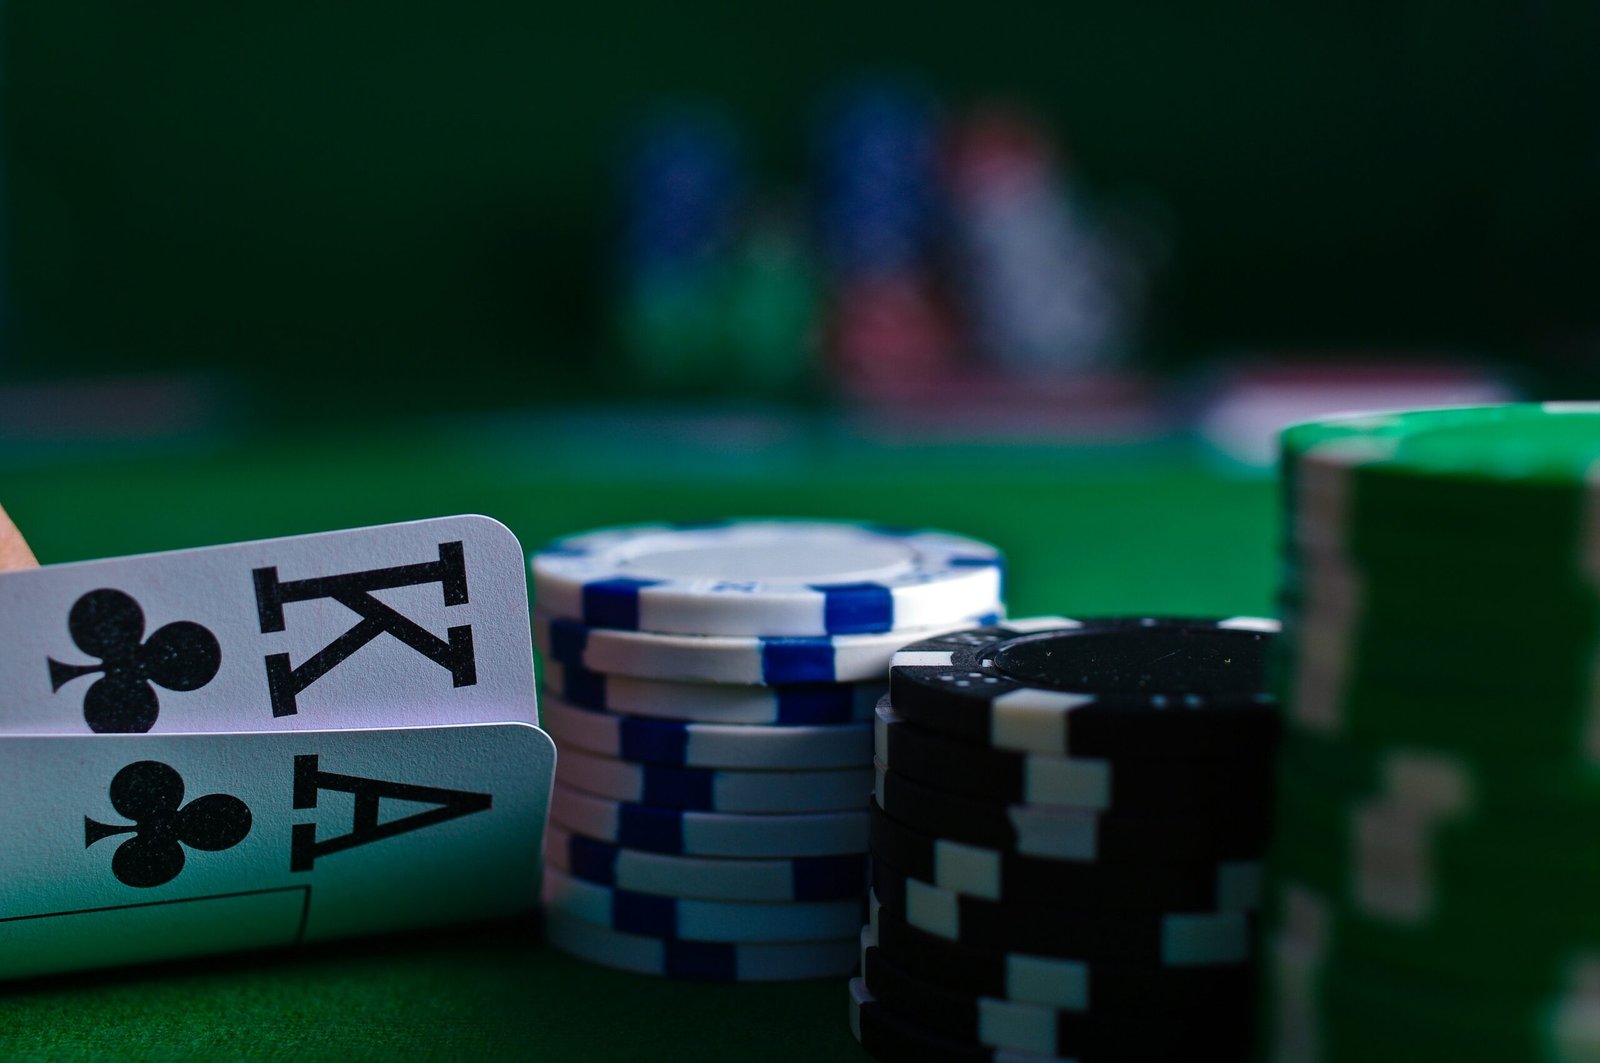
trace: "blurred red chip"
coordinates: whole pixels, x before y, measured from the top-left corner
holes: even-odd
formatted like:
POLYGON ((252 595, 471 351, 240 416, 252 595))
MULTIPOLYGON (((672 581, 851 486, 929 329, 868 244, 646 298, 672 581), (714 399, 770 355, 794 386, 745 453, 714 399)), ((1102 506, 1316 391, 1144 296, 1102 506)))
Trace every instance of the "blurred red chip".
POLYGON ((955 362, 959 340, 950 314, 928 290, 929 286, 913 274, 855 278, 838 291, 834 309, 832 347, 839 370, 859 384, 923 371, 944 372, 955 362))
POLYGON ((1058 154, 1052 138, 1044 124, 1019 107, 995 104, 977 109, 956 126, 951 138, 947 164, 951 190, 958 199, 1004 193, 1005 189, 1019 185, 1033 185, 1048 179, 1059 163, 1058 154))

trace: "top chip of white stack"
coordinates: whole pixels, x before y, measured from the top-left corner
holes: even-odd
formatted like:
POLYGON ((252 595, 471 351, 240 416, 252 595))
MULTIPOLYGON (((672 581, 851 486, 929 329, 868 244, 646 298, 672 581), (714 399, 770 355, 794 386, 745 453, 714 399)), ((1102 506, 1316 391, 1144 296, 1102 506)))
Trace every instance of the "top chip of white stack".
POLYGON ((845 522, 756 520, 707 525, 643 525, 590 532, 557 541, 531 558, 538 609, 549 616, 575 619, 588 626, 677 634, 749 636, 820 636, 869 633, 946 625, 1001 610, 1003 565, 999 550, 984 542, 943 533, 845 522))

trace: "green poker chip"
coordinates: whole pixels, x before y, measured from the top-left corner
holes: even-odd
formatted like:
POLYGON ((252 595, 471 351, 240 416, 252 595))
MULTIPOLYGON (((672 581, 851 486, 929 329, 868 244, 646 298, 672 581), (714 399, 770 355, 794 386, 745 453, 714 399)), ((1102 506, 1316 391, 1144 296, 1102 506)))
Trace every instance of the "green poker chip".
POLYGON ((1295 982, 1295 992, 1274 1002, 1264 1016, 1266 1058, 1314 1058, 1327 1063, 1398 1063, 1432 1059, 1489 1063, 1511 1060, 1591 1060, 1599 1047, 1579 964, 1554 962, 1543 985, 1512 985, 1455 975, 1435 976, 1402 971, 1351 955, 1338 939, 1324 942, 1321 949, 1307 949, 1303 943, 1279 933, 1268 938, 1266 955, 1279 960, 1281 978, 1295 982))
POLYGON ((1600 853, 1585 843, 1585 825, 1576 819, 1536 831, 1510 821, 1489 822, 1468 808, 1417 818, 1391 799, 1340 802, 1285 784, 1279 797, 1280 827, 1269 858, 1268 923, 1282 915, 1286 890, 1306 890, 1326 907, 1326 936, 1344 952, 1382 969, 1433 979, 1464 978, 1523 989, 1545 987, 1571 956, 1591 952, 1600 958, 1600 908, 1592 901, 1600 892, 1600 853), (1570 857, 1562 841, 1578 843, 1570 857))
POLYGON ((1315 942, 1323 952, 1349 958, 1373 969, 1427 985, 1441 986, 1456 982, 1497 987, 1512 995, 1533 996, 1555 992, 1575 958, 1600 948, 1600 935, 1589 928, 1568 928, 1546 921, 1492 919, 1487 927, 1467 921, 1470 914, 1463 903, 1432 912, 1428 916, 1400 915, 1360 897, 1351 898, 1351 888, 1340 881, 1324 886, 1302 860, 1276 859, 1268 866, 1274 879, 1266 894, 1263 916, 1271 932, 1290 933, 1283 920, 1284 887, 1307 891, 1324 899, 1323 936, 1315 942))
POLYGON ((1437 558, 1411 560, 1391 566, 1349 564, 1305 553, 1285 557, 1280 565, 1280 603, 1297 610, 1351 613, 1395 623, 1408 623, 1423 631, 1448 631, 1454 638, 1474 630, 1497 633, 1500 637, 1532 641, 1562 622, 1600 625, 1600 585, 1582 572, 1550 569, 1541 574, 1491 568, 1487 561, 1465 561, 1459 564, 1441 564, 1437 558), (1462 596, 1469 596, 1470 606, 1462 608, 1462 596))
POLYGON ((1379 614, 1355 618, 1297 612, 1290 624, 1296 635, 1293 655, 1348 687, 1378 689, 1391 688, 1408 692, 1432 688, 1467 697, 1482 691, 1521 695, 1525 702, 1547 704, 1551 698, 1586 701, 1600 655, 1600 630, 1588 623, 1553 625, 1548 637, 1520 639, 1486 626, 1475 631, 1430 630, 1379 614), (1484 667, 1484 662, 1498 657, 1514 660, 1521 672, 1513 675, 1484 667))
POLYGON ((1600 460, 1600 404, 1547 403, 1465 408, 1342 418, 1293 427, 1282 435, 1285 541, 1297 550, 1331 551, 1358 564, 1421 561, 1429 568, 1456 562, 1561 575, 1582 573, 1595 510, 1590 472, 1600 460))
POLYGON ((1538 970, 1552 956, 1564 955, 1580 945, 1600 948, 1600 918, 1592 902, 1600 875, 1594 868, 1572 869, 1520 864, 1508 856, 1502 862, 1464 861, 1447 846, 1379 844, 1360 845, 1349 831, 1327 851, 1285 839, 1280 842, 1270 864, 1272 873, 1306 885, 1323 894, 1352 925, 1350 933, 1364 935, 1376 950, 1393 956, 1401 968, 1449 953, 1448 970, 1482 967, 1498 972, 1516 958, 1525 972, 1531 960, 1538 970), (1517 879, 1536 874, 1559 875, 1560 883, 1533 896, 1517 879), (1507 911, 1508 898, 1526 897, 1537 902, 1507 911))
POLYGON ((1449 500, 1474 517, 1484 516, 1483 501, 1507 495, 1561 497, 1582 484, 1600 455, 1600 402, 1507 404, 1354 415, 1296 425, 1284 431, 1280 441, 1285 459, 1306 466, 1325 466, 1350 470, 1357 479, 1383 485, 1409 480, 1440 497, 1409 495, 1397 500, 1401 508, 1440 513, 1439 503, 1449 500))
POLYGON ((1588 821, 1600 816, 1600 767, 1581 756, 1561 760, 1544 756, 1512 756, 1503 751, 1491 758, 1432 747, 1398 745, 1369 745, 1292 727, 1281 742, 1279 763, 1283 785, 1324 791, 1343 800, 1375 800, 1403 785, 1409 776, 1432 773, 1434 791, 1452 788, 1459 779, 1465 805, 1505 819, 1521 824, 1551 818, 1576 818, 1588 821))
POLYGON ((1486 758, 1541 759, 1564 764, 1586 755, 1592 746, 1593 709, 1583 702, 1584 686, 1576 674, 1569 674, 1564 687, 1522 691, 1512 686, 1429 685, 1424 682, 1406 686, 1334 673, 1291 654, 1280 663, 1285 730, 1334 735, 1365 745, 1401 745, 1470 753, 1486 758))
POLYGON ((1459 526, 1427 516, 1374 518, 1360 500, 1346 500, 1301 513, 1286 525, 1280 543, 1287 556, 1315 556, 1365 572, 1410 580, 1433 573, 1475 574, 1488 586, 1510 587, 1516 579, 1581 577, 1588 563, 1581 549, 1587 518, 1579 506, 1559 519, 1563 533, 1554 544, 1546 536, 1544 549, 1507 549, 1522 541, 1538 541, 1525 524, 1512 519, 1486 525, 1459 526))
POLYGON ((1363 415, 1296 426, 1282 436, 1281 635, 1269 667, 1285 715, 1264 919, 1269 1058, 1353 1061, 1600 1059, 1600 634, 1600 404, 1526 404, 1363 415))
POLYGON ((1279 824, 1294 824, 1289 838, 1281 825, 1275 834, 1277 844, 1327 848, 1345 855, 1347 862, 1361 852, 1380 848, 1422 864, 1470 873, 1500 888, 1520 890, 1528 887, 1515 879, 1534 872, 1565 876, 1562 883, 1540 883, 1541 890, 1570 892, 1580 896, 1600 895, 1600 833, 1590 826, 1593 818, 1575 814, 1538 818, 1486 812, 1474 804, 1470 787, 1462 787, 1458 794, 1381 792, 1367 799, 1343 799, 1302 779, 1282 776, 1276 800, 1279 824))

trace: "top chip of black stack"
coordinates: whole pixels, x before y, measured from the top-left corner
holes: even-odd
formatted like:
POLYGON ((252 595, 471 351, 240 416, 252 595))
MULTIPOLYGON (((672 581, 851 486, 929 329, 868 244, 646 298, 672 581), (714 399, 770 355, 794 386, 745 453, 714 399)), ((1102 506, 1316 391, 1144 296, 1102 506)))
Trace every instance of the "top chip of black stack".
POLYGON ((1271 748, 1280 727, 1275 702, 1268 690, 1268 657, 1278 622, 1249 616, 1222 619, 1115 617, 1086 619, 1046 618, 1014 621, 935 637, 908 646, 895 655, 891 669, 891 698, 895 711, 910 721, 953 736, 1002 749, 1088 756, 1197 756, 1246 755, 1271 748))

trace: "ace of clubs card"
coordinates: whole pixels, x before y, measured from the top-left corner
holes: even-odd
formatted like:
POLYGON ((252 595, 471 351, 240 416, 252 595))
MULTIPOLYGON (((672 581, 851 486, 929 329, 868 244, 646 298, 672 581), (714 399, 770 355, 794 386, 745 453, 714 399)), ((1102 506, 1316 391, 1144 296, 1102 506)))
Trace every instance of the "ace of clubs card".
POLYGON ((556 752, 547 734, 529 724, 476 724, 440 728, 208 735, 28 736, 0 740, 0 773, 10 794, 0 809, 0 978, 305 942, 509 915, 532 907, 536 900, 541 840, 556 752))

